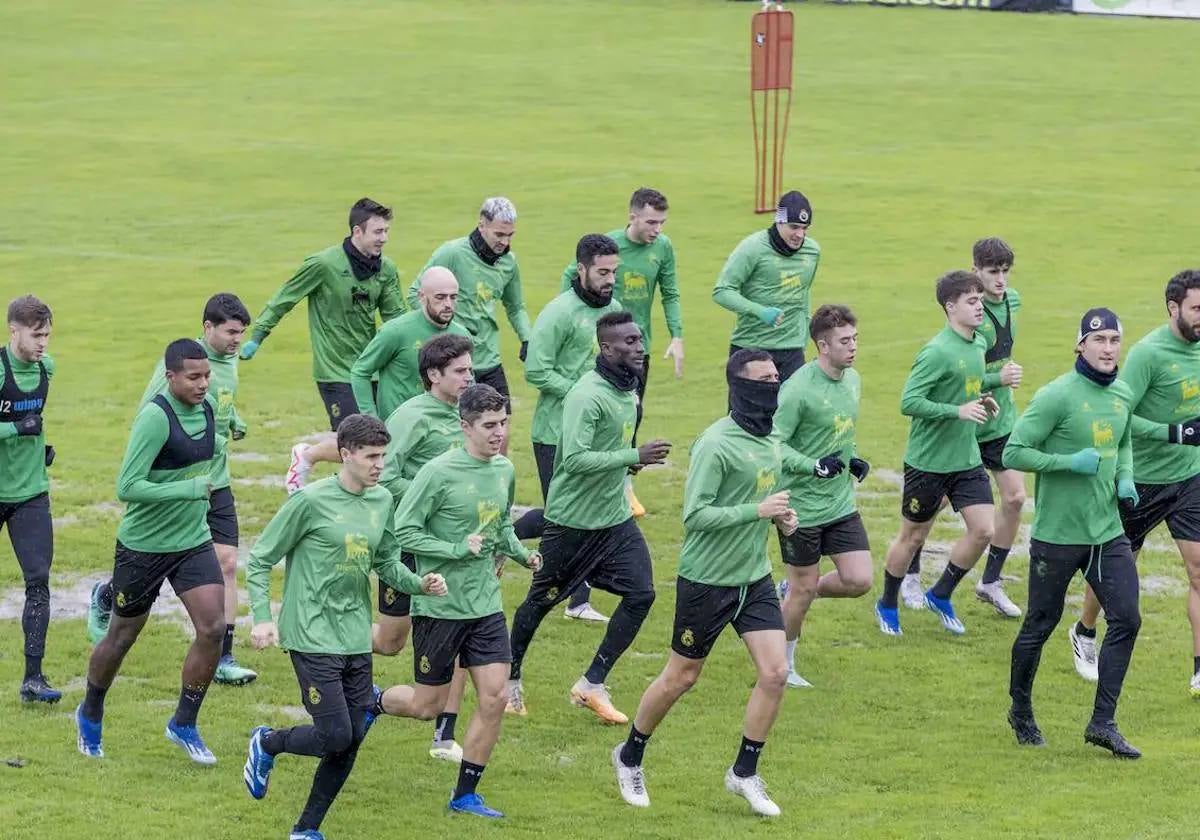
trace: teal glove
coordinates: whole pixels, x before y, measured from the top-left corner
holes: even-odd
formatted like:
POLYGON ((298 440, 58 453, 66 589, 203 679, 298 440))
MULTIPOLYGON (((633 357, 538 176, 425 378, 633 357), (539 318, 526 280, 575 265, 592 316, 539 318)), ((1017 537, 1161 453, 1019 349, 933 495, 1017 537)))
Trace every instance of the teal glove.
POLYGON ((1088 476, 1097 474, 1101 458, 1099 451, 1094 448, 1088 448, 1079 451, 1070 456, 1069 470, 1074 473, 1088 476))
POLYGON ((767 326, 774 326, 777 320, 781 317, 783 313, 782 309, 775 307, 767 307, 760 313, 759 317, 763 324, 767 326))
POLYGON ((251 339, 243 344, 240 353, 240 358, 243 360, 249 360, 253 358, 259 346, 259 342, 253 339, 251 339))
POLYGON ((1117 481, 1117 497, 1120 505, 1123 509, 1128 510, 1134 508, 1139 504, 1140 500, 1134 481, 1128 478, 1123 478, 1117 481))

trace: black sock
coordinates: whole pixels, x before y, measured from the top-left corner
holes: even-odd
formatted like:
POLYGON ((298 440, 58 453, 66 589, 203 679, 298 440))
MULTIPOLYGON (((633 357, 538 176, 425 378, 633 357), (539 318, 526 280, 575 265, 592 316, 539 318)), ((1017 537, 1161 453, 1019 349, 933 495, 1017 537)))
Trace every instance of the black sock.
POLYGON ((24 679, 27 680, 42 674, 42 664, 43 658, 40 654, 36 656, 25 654, 25 672, 24 679))
POLYGON ((915 553, 908 567, 907 574, 919 574, 921 569, 921 558, 923 546, 915 552, 915 553))
POLYGON ((948 562, 941 576, 930 591, 937 598, 946 599, 950 598, 954 590, 968 571, 948 562))
POLYGON ((1096 638, 1096 628, 1086 628, 1081 622, 1077 622, 1075 629, 1076 635, 1088 638, 1096 638))
POLYGON ((733 769, 734 774, 741 778, 747 778, 757 774, 757 764, 765 742, 754 741, 743 736, 736 760, 733 769))
POLYGON ((987 584, 994 583, 1000 579, 1002 569, 1011 548, 1002 548, 992 545, 989 548, 985 569, 982 578, 982 583, 987 584))
POLYGON ((880 600, 880 604, 885 607, 894 608, 898 607, 898 597, 901 585, 903 581, 903 576, 899 577, 895 577, 885 569, 884 572, 884 583, 883 592, 880 600))
POLYGON ((226 624, 225 628, 225 632, 222 643, 221 652, 221 657, 231 656, 234 638, 235 624, 226 624))
POLYGON ((457 799, 466 795, 475 793, 480 779, 485 769, 485 765, 479 765, 463 760, 460 765, 457 785, 453 793, 453 798, 457 799))
POLYGON ((111 581, 104 581, 101 585, 98 591, 97 596, 100 607, 106 613, 111 613, 113 606, 113 597, 111 581))
POLYGON ((180 726, 195 726, 198 712, 205 696, 208 687, 207 683, 194 686, 184 683, 181 688, 179 700, 173 721, 180 726))
POLYGON ((99 722, 103 719, 105 697, 108 689, 97 687, 88 680, 86 686, 86 692, 81 711, 84 718, 93 722, 99 722))
POLYGON ((434 741, 453 741, 455 737, 455 726, 457 717, 457 713, 451 713, 443 712, 437 716, 435 724, 435 732, 433 737, 434 741))
POLYGON ((650 736, 639 732, 634 725, 631 725, 630 732, 626 741, 619 755, 620 760, 626 767, 636 767, 642 764, 646 743, 650 736))
POLYGON ((1200 656, 1194 656, 1193 659, 1194 670, 1194 674, 1196 673, 1200 673, 1200 656))

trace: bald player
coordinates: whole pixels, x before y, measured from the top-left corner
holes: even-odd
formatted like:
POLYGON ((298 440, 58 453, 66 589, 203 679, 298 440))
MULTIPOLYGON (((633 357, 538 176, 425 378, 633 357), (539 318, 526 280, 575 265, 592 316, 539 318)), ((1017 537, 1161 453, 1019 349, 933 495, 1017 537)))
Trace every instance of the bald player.
MULTIPOLYGON (((449 333, 470 337, 465 327, 455 321, 459 289, 458 280, 448 268, 434 266, 423 271, 417 282, 418 292, 415 309, 385 323, 368 344, 351 368, 350 383, 360 413, 385 419, 406 400, 424 392, 417 362, 420 348, 434 336, 449 333)), ((292 462, 284 481, 290 495, 305 485, 313 464, 324 461, 337 463, 340 459, 335 437, 328 434, 315 444, 298 443, 293 449, 292 462)))

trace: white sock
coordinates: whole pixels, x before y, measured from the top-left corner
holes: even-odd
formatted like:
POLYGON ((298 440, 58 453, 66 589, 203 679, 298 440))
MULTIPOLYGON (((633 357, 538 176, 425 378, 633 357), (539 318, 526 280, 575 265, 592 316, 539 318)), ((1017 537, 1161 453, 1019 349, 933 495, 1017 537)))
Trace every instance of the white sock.
POLYGON ((796 648, 798 643, 798 638, 786 642, 786 653, 789 665, 789 670, 795 673, 795 664, 794 664, 796 648))

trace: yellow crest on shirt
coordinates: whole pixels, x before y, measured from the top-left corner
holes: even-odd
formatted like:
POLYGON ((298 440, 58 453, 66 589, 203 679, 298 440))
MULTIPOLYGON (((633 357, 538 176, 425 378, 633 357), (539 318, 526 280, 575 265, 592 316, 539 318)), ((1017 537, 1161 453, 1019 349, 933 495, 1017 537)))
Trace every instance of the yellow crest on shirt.
POLYGON ((1114 438, 1112 426, 1109 422, 1102 420, 1092 421, 1093 446, 1097 448, 1104 446, 1112 446, 1114 442, 1114 438))
POLYGON ((685 647, 693 647, 695 640, 693 632, 690 628, 685 628, 680 635, 680 643, 685 647))
POLYGON ((634 423, 628 421, 624 423, 622 433, 622 440, 625 445, 631 444, 634 431, 634 423))
POLYGON ((493 501, 484 499, 477 502, 477 515, 479 526, 481 531, 487 528, 498 520, 500 516, 500 511, 497 505, 493 501))
POLYGON ((228 414, 233 405, 234 399, 234 394, 233 390, 227 387, 219 387, 217 390, 217 413, 224 415, 228 414))
POLYGON ((855 427, 855 422, 853 416, 835 415, 833 418, 833 426, 835 437, 841 437, 852 433, 855 427))
POLYGON ((756 493, 760 495, 764 495, 772 491, 775 487, 777 483, 776 474, 773 468, 759 468, 756 479, 756 493))
POLYGON ((493 288, 484 281, 477 281, 476 291, 476 295, 479 301, 483 303, 488 303, 492 301, 494 296, 493 288))
POLYGON ((1200 398, 1200 381, 1193 379, 1188 379, 1181 382, 1182 401, 1190 401, 1200 398))
POLYGON ((431 663, 427 656, 422 655, 420 659, 418 667, 422 674, 428 674, 431 669, 431 663))
POLYGON ((345 558, 347 562, 351 562, 368 559, 370 554, 369 541, 365 535, 348 533, 345 536, 345 558))
POLYGON ((647 286, 647 279, 639 273, 631 272, 624 276, 623 283, 622 300, 638 299, 644 299, 648 297, 647 286))
POLYGON ((310 685, 307 692, 309 703, 312 705, 319 705, 322 699, 322 696, 316 687, 310 685))
POLYGON ((803 281, 803 275, 789 271, 780 271, 780 289, 801 287, 803 281))
POLYGON ((976 399, 980 397, 982 393, 982 379, 978 377, 967 377, 964 384, 965 394, 968 399, 976 399))

